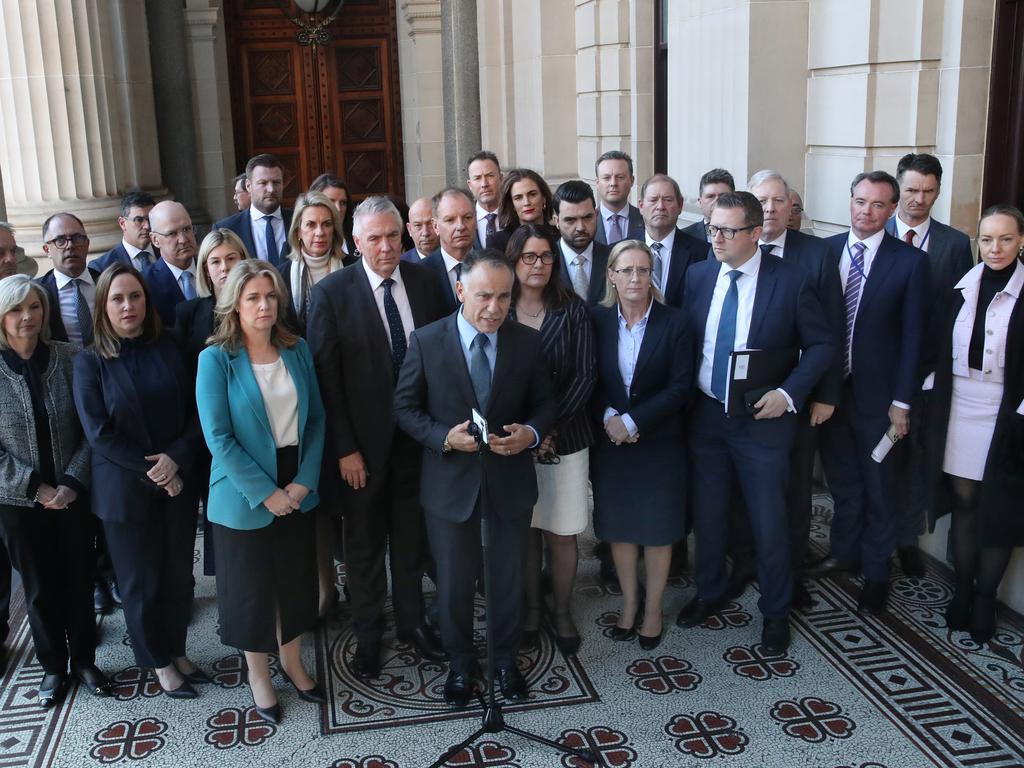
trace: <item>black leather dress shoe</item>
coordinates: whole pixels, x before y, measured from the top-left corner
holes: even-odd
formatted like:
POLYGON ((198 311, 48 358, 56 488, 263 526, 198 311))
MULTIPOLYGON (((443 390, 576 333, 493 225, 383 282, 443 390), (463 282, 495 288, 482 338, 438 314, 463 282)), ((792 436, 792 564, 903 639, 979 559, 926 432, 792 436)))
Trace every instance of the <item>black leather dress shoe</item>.
POLYGON ((496 670, 497 680, 502 694, 507 701, 518 701, 527 698, 527 687, 525 679, 514 664, 508 666, 500 667, 496 670))
POLYGON ((101 615, 109 615, 113 610, 113 602, 106 582, 102 580, 97 580, 94 585, 94 613, 101 615))
POLYGON ((353 657, 352 668, 356 675, 362 678, 376 678, 381 672, 380 650, 380 642, 366 641, 359 641, 353 657))
POLYGON ((397 637, 400 642, 414 646, 423 659, 435 661, 447 660, 448 656, 443 647, 440 638, 424 624, 409 632, 398 632, 397 637))
POLYGON ((889 585, 887 581, 877 581, 865 580, 864 585, 858 603, 857 611, 868 614, 878 614, 884 611, 886 605, 889 585))
POLYGON ((806 573, 810 578, 818 578, 838 573, 854 572, 859 570, 860 564, 854 560, 828 555, 809 566, 806 573))
POLYGON ((916 546, 899 547, 897 554, 901 569, 906 577, 921 578, 925 576, 926 572, 925 563, 920 549, 916 546))
POLYGON ((65 676, 60 674, 45 674, 42 679, 39 688, 39 705, 45 709, 52 707, 58 703, 63 697, 66 691, 67 684, 67 680, 65 676))
POLYGON ((970 629, 972 609, 972 589, 971 585, 958 586, 946 609, 945 614, 948 629, 952 631, 966 631, 970 629))
POLYGON ((99 697, 109 697, 112 693, 112 683, 108 677, 94 665, 88 665, 73 670, 73 674, 79 680, 82 687, 87 690, 93 695, 99 697))
POLYGON ((706 601, 696 596, 681 610, 676 620, 677 626, 689 628, 701 625, 711 616, 718 612, 724 606, 725 600, 721 598, 711 601, 706 601))
POLYGON ((984 645, 994 636, 997 627, 996 612, 996 600, 994 595, 984 595, 979 593, 974 595, 971 611, 970 630, 971 639, 980 645, 984 645))
POLYGON ((468 704, 474 692, 472 674, 464 672, 459 672, 453 669, 449 673, 444 686, 444 696, 445 702, 457 709, 464 709, 468 704))
POLYGON ((743 595, 746 590, 748 585, 753 581, 756 575, 753 571, 748 568, 741 566, 735 566, 730 575, 723 595, 726 599, 733 600, 737 599, 743 595))
POLYGON ((798 577, 794 582, 791 595, 791 607, 795 609, 806 609, 815 606, 816 602, 802 582, 798 577))
POLYGON ((771 619, 765 618, 762 631, 761 643, 763 651, 772 656, 783 655, 787 652, 791 638, 789 624, 787 619, 771 619))

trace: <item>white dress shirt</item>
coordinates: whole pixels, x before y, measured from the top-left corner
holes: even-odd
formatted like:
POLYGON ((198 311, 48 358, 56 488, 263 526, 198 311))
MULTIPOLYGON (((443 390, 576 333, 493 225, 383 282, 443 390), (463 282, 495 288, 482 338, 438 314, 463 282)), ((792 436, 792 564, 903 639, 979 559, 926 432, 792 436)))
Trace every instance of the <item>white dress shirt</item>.
MULTIPOLYGON (((859 308, 870 273, 874 258, 886 234, 884 229, 863 240, 858 239, 851 228, 848 237, 847 244, 843 251, 839 266, 842 288, 845 295, 848 278, 852 265, 851 253, 854 245, 859 242, 863 243, 866 247, 862 254, 863 270, 861 289, 857 299, 857 313, 859 313, 859 308)), ((852 375, 853 370, 852 361, 853 337, 856 325, 856 312, 854 318, 854 328, 850 329, 850 349, 851 359, 846 362, 852 375)), ((892 404, 909 411, 910 405, 902 402, 894 400, 892 404)))
POLYGON ((133 266, 138 267, 137 260, 140 254, 145 254, 145 263, 143 267, 148 266, 155 262, 156 258, 151 246, 145 249, 139 249, 122 238, 122 246, 131 260, 133 266))
POLYGON ((763 239, 759 239, 759 246, 768 245, 772 246, 771 254, 780 258, 784 258, 785 244, 787 229, 784 229, 781 235, 775 239, 770 241, 766 241, 763 239))
POLYGON ((457 297, 455 286, 457 281, 456 272, 456 267, 462 263, 450 255, 442 248, 441 251, 442 258, 444 262, 450 285, 453 293, 457 297))
MULTIPOLYGON (((673 228, 669 235, 660 241, 655 240, 645 231, 645 243, 650 247, 656 242, 661 242, 662 246, 661 255, 662 270, 658 284, 664 293, 669 273, 676 230, 677 229, 673 228)), ((655 255, 652 248, 652 268, 655 255)))
POLYGON ((578 256, 583 259, 583 269, 589 286, 591 281, 593 261, 593 240, 583 252, 578 254, 573 248, 562 239, 559 242, 560 249, 563 256, 563 262, 568 282, 571 284, 577 268, 572 263, 578 256))
MULTIPOLYGON (((698 385, 702 392, 713 399, 718 399, 712 392, 711 385, 716 344, 723 303, 731 282, 727 274, 734 269, 725 263, 721 263, 719 273, 712 296, 704 332, 701 362, 698 373, 698 385)), ((761 253, 759 249, 750 260, 737 269, 743 274, 736 282, 738 300, 734 351, 746 350, 758 275, 761 262, 761 253)))
POLYGON ((267 364, 250 363, 254 375, 262 395, 267 416, 277 448, 299 445, 298 425, 298 407, 297 390, 282 357, 279 357, 277 361, 267 364))
POLYGON ((897 213, 895 217, 895 222, 896 236, 901 240, 905 241, 906 231, 911 230, 915 231, 913 245, 926 252, 928 251, 929 237, 931 222, 930 216, 922 224, 912 227, 904 222, 897 213))
MULTIPOLYGON (((629 328, 621 312, 621 307, 617 305, 618 344, 617 349, 618 366, 627 396, 629 396, 636 365, 645 334, 654 300, 652 299, 642 319, 629 328)), ((638 432, 638 427, 628 413, 622 413, 621 418, 631 437, 635 437, 638 432)), ((614 415, 620 415, 617 410, 608 407, 603 416, 603 422, 607 423, 614 415)))
MULTIPOLYGON (((54 275, 59 301, 59 310, 64 327, 70 341, 77 344, 82 344, 83 340, 82 330, 79 326, 78 318, 75 308, 75 292, 73 278, 55 269, 54 275)), ((80 282, 80 290, 88 306, 91 316, 95 317, 95 284, 90 271, 86 267, 77 278, 80 282)))
POLYGON ((486 210, 477 202, 475 206, 476 213, 477 231, 479 242, 482 246, 486 246, 487 242, 486 230, 487 224, 487 216, 492 213, 495 215, 494 225, 496 231, 500 231, 501 227, 498 222, 497 215, 497 210, 491 212, 486 210))
POLYGON ((267 259, 267 251, 265 235, 265 223, 264 218, 268 216, 272 217, 272 225, 279 255, 283 254, 287 235, 283 220, 283 215, 280 207, 270 214, 264 214, 257 209, 253 204, 248 210, 250 214, 253 238, 256 253, 251 258, 267 259))
MULTIPOLYGON (((402 280, 400 267, 396 267, 391 277, 395 282, 391 287, 391 292, 399 311, 407 345, 411 333, 415 327, 408 296, 402 280)), ((383 325, 389 345, 391 345, 391 334, 384 303, 385 290, 383 284, 385 279, 370 268, 365 258, 360 260, 366 273, 383 325)))
POLYGON ((194 261, 186 270, 180 269, 165 259, 165 264, 171 272, 174 277, 176 282, 184 294, 184 289, 182 284, 181 277, 184 272, 190 273, 192 277, 192 284, 196 296, 198 296, 198 285, 196 279, 196 274, 194 261))
POLYGON ((610 235, 611 217, 616 214, 621 216, 619 223, 623 240, 629 233, 629 207, 628 202, 619 212, 614 212, 607 208, 602 201, 598 208, 601 224, 604 228, 607 243, 614 244, 610 235))

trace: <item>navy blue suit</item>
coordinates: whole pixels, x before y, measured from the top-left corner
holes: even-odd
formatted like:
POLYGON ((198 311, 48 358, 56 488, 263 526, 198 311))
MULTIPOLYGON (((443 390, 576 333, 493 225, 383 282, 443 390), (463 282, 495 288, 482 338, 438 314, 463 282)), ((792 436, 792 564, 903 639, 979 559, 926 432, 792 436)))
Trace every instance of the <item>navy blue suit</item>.
MULTIPOLYGON (((120 242, 107 252, 90 263, 89 266, 93 271, 101 272, 114 263, 122 263, 134 267, 136 266, 124 247, 123 242, 120 242)), ((154 247, 156 255, 156 259, 160 259, 159 254, 154 247)))
POLYGON ((149 288, 151 300, 160 317, 162 323, 165 328, 171 328, 175 325, 176 309, 177 305, 187 300, 178 282, 162 257, 145 270, 142 274, 149 288))
POLYGON ((682 228, 682 231, 690 236, 703 241, 708 244, 707 234, 703 217, 701 219, 687 226, 682 228))
MULTIPOLYGON (((919 363, 927 321, 931 281, 928 257, 921 251, 885 233, 863 284, 853 332, 851 373, 843 383, 841 400, 834 416, 823 426, 822 454, 835 508, 831 529, 831 555, 850 561, 861 560, 865 579, 880 583, 888 579, 889 561, 896 547, 895 459, 891 456, 880 464, 870 459, 870 452, 890 427, 889 409, 894 401, 911 404, 921 385, 919 363)), ((827 238, 831 259, 839 265, 849 237, 844 233, 827 238)))
MULTIPOLYGON (((67 342, 68 338, 64 325, 60 309, 59 296, 54 271, 52 269, 43 276, 35 281, 46 290, 49 301, 49 323, 50 335, 53 340, 67 342)), ((99 279, 100 273, 90 264, 88 268, 94 283, 99 279)))
MULTIPOLYGON (((757 551, 757 568, 762 594, 758 607, 767 619, 783 618, 788 614, 793 579, 787 530, 786 491, 791 451, 798 415, 788 412, 775 419, 757 420, 746 414, 726 418, 723 404, 701 393, 697 398, 690 429, 690 450, 694 466, 700 467, 693 480, 694 521, 698 596, 711 603, 721 598, 726 586, 727 517, 722 512, 729 507, 731 489, 738 480, 749 514, 757 551)), ((803 351, 798 364, 779 386, 790 396, 801 418, 810 393, 835 359, 835 338, 806 272, 777 257, 761 256, 746 348, 767 350, 798 348, 803 351)), ((695 341, 695 370, 700 371, 705 333, 717 334, 717 328, 707 329, 708 316, 721 265, 715 258, 696 264, 688 274, 684 303, 695 341)))
MULTIPOLYGON (((252 220, 250 212, 245 209, 214 223, 214 228, 226 228, 236 233, 241 239, 247 250, 250 259, 261 258, 256 249, 252 229, 252 220)), ((284 244, 274 265, 278 266, 286 259, 286 255, 290 252, 290 246, 287 241, 287 233, 291 226, 293 210, 282 207, 281 211, 286 237, 284 244)))
MULTIPOLYGON (((671 257, 669 264, 669 272, 661 287, 665 303, 670 307, 683 308, 686 274, 691 266, 707 259, 711 248, 706 242, 693 237, 678 229, 674 236, 671 257)), ((642 227, 630 230, 627 238, 645 242, 646 230, 642 227)))
MULTIPOLYGON (((624 240, 630 236, 630 232, 643 229, 644 223, 642 216, 638 208, 632 204, 628 204, 627 209, 619 212, 628 218, 622 227, 624 240)), ((616 243, 608 243, 605 228, 605 224, 601 209, 600 202, 597 209, 597 229, 595 235, 595 241, 604 245, 612 246, 616 243)))
POLYGON ((422 266, 430 270, 435 275, 448 313, 452 312, 461 305, 452 288, 444 260, 440 249, 438 249, 420 262, 422 266))
POLYGON ((401 260, 409 263, 420 264, 423 260, 420 256, 418 250, 414 247, 404 252, 401 257, 401 260))
MULTIPOLYGON (((936 360, 946 332, 943 324, 954 295, 953 287, 974 264, 973 254, 968 236, 962 232, 932 219, 929 225, 926 245, 931 277, 928 323, 921 356, 920 376, 922 380, 936 368, 936 360)), ((919 537, 924 531, 927 489, 925 479, 929 475, 927 451, 929 419, 924 418, 931 401, 930 392, 918 391, 911 405, 919 418, 911 418, 911 429, 906 441, 906 447, 893 458, 900 462, 897 472, 899 515, 897 533, 898 546, 916 546, 919 537)), ((898 237, 895 216, 886 223, 886 232, 898 237)))

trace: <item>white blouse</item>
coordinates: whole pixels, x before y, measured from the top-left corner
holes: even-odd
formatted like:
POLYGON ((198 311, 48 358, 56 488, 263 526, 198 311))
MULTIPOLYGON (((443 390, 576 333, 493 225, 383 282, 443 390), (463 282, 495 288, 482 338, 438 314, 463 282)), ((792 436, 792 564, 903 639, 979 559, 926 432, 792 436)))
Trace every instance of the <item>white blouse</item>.
POLYGON ((283 359, 279 357, 277 361, 267 364, 250 364, 261 392, 275 442, 278 448, 298 445, 298 406, 297 391, 283 359))

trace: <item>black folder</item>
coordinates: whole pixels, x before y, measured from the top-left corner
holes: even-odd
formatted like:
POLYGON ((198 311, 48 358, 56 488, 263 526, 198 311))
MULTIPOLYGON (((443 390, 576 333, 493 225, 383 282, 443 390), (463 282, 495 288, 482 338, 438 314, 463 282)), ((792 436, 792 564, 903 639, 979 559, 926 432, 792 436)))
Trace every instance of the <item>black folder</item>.
POLYGON ((768 391, 778 388, 790 374, 799 361, 800 352, 798 348, 735 351, 730 354, 726 415, 730 417, 741 417, 750 413, 747 408, 747 397, 756 394, 755 402, 768 391))

